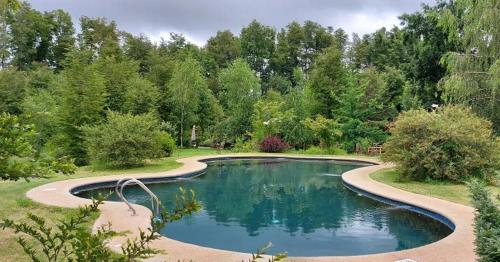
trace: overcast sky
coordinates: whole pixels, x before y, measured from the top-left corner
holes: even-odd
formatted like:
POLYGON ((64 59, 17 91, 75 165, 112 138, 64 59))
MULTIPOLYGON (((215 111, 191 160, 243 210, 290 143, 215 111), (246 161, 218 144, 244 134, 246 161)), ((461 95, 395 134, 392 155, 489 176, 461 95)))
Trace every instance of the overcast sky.
POLYGON ((142 33, 150 37, 153 41, 157 41, 162 37, 168 40, 169 32, 183 33, 189 41, 202 46, 207 39, 218 31, 228 29, 238 35, 242 27, 246 25, 254 19, 278 29, 295 20, 300 22, 311 20, 326 26, 331 26, 336 29, 340 27, 350 33, 355 32, 361 34, 370 33, 383 26, 390 28, 394 25, 399 25, 397 17, 404 13, 410 13, 419 10, 422 2, 432 4, 435 0, 238 0, 102 0, 29 0, 33 7, 38 10, 47 11, 55 9, 64 9, 70 13, 75 23, 79 22, 78 18, 84 15, 91 17, 103 17, 117 22, 119 29, 136 34, 142 33))

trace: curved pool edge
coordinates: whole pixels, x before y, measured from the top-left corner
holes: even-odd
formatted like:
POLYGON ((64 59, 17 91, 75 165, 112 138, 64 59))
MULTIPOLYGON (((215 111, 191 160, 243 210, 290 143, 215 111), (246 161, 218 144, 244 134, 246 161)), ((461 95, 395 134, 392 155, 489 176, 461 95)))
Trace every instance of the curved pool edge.
MULTIPOLYGON (((91 203, 90 200, 75 196, 71 193, 75 188, 90 184, 112 182, 124 177, 133 177, 143 179, 174 177, 200 172, 206 169, 207 165, 204 161, 216 159, 236 157, 280 157, 298 159, 345 160, 368 162, 376 165, 363 167, 348 171, 342 175, 343 182, 359 190, 388 199, 404 203, 424 209, 443 216, 451 221, 455 226, 455 230, 448 236, 436 242, 416 248, 386 253, 354 256, 296 257, 290 257, 286 261, 395 261, 405 259, 411 259, 417 261, 475 261, 473 224, 474 212, 473 208, 426 196, 416 194, 394 188, 371 179, 369 175, 375 172, 392 166, 370 158, 343 156, 299 156, 280 154, 253 154, 239 154, 204 156, 190 157, 177 160, 182 166, 173 170, 155 173, 142 173, 72 179, 49 183, 32 189, 27 192, 27 196, 33 200, 44 204, 72 208, 91 203)), ((177 241, 163 236, 153 243, 153 247, 166 251, 168 255, 159 255, 146 261, 246 261, 251 256, 248 254, 204 247, 177 241)), ((113 238, 108 245, 112 248, 118 250, 127 237, 137 236, 140 228, 144 229, 150 227, 150 210, 143 206, 135 205, 138 215, 133 217, 124 203, 107 201, 100 208, 101 214, 94 224, 94 231, 100 226, 111 222, 113 230, 131 232, 126 236, 113 238)))

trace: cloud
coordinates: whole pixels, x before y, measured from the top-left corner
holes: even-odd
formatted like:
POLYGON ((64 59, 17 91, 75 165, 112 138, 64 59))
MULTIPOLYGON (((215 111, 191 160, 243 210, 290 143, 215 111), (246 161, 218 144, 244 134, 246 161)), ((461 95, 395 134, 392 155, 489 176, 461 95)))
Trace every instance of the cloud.
MULTIPOLYGON (((417 11, 420 7, 420 1, 408 0, 197 0, 82 0, 74 1, 52 0, 31 0, 30 2, 35 9, 46 11, 60 8, 68 11, 77 23, 78 18, 84 15, 91 17, 105 17, 109 20, 115 20, 120 29, 136 34, 143 33, 149 36, 154 40, 158 40, 162 37, 168 38, 170 32, 182 33, 191 41, 198 44, 202 44, 218 30, 228 29, 235 33, 239 33, 242 27, 254 19, 278 29, 293 21, 300 21, 311 20, 326 26, 337 28, 341 27, 348 32, 355 32, 361 34, 372 32, 383 26, 389 28, 398 23, 397 17, 403 13, 417 11)), ((429 4, 435 0, 423 0, 429 4)))

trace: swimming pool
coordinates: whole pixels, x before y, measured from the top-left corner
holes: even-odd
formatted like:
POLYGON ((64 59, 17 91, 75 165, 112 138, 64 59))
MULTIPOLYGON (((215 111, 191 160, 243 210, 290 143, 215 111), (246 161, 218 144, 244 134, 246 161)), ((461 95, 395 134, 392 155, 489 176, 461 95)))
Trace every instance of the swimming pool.
MULTIPOLYGON (((410 206, 389 204, 374 200, 348 188, 342 183, 341 174, 349 170, 368 165, 362 162, 342 161, 275 159, 230 159, 210 161, 204 174, 185 180, 179 180, 173 183, 161 183, 147 185, 167 206, 172 202, 179 186, 196 191, 197 199, 202 203, 202 210, 198 213, 168 225, 160 233, 172 239, 203 246, 241 252, 253 252, 268 241, 273 243, 273 251, 287 251, 290 256, 325 256, 370 254, 402 250, 420 246, 442 239, 453 231, 450 227, 426 214, 422 214, 409 210, 410 206)), ((125 195, 131 202, 149 206, 149 197, 138 188, 130 187, 125 190, 125 195)), ((101 191, 106 191, 110 189, 98 189, 80 192, 79 196, 89 197, 101 191)))

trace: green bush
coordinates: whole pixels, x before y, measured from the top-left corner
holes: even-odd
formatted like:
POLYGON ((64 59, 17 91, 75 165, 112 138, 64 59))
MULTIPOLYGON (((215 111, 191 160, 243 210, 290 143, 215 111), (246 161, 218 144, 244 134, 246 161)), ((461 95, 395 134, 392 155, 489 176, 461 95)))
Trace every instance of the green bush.
POLYGON ((157 143, 162 146, 161 147, 163 151, 163 154, 159 156, 171 156, 173 153, 176 147, 175 141, 174 140, 169 133, 165 132, 160 132, 158 136, 157 137, 158 140, 157 143))
POLYGON ((343 155, 348 153, 344 150, 336 147, 322 148, 316 146, 312 146, 303 152, 306 154, 317 155, 343 155))
POLYGON ((122 114, 109 111, 106 123, 95 126, 88 126, 83 128, 86 142, 86 148, 90 162, 94 165, 109 167, 126 167, 143 165, 145 159, 159 158, 171 153, 173 149, 171 138, 167 133, 160 131, 160 124, 153 114, 149 113, 141 115, 122 114))
POLYGON ((476 252, 479 257, 478 261, 483 262, 489 262, 500 261, 500 210, 489 197, 490 195, 484 184, 476 180, 472 180, 468 185, 471 193, 473 206, 476 208, 475 224, 474 222, 476 239, 475 238, 476 252))
POLYGON ((257 149, 254 141, 250 139, 251 140, 244 141, 246 140, 242 137, 238 138, 237 138, 233 147, 231 150, 233 152, 239 153, 256 151, 257 149))
POLYGON ((401 174, 406 178, 417 180, 431 179, 459 181, 464 181, 471 177, 477 177, 492 180, 499 167, 500 150, 498 141, 492 133, 491 123, 473 114, 469 109, 455 106, 449 106, 443 109, 439 109, 434 112, 428 112, 424 110, 414 110, 402 113, 390 128, 391 136, 384 145, 385 152, 382 156, 382 160, 396 163, 401 174))

